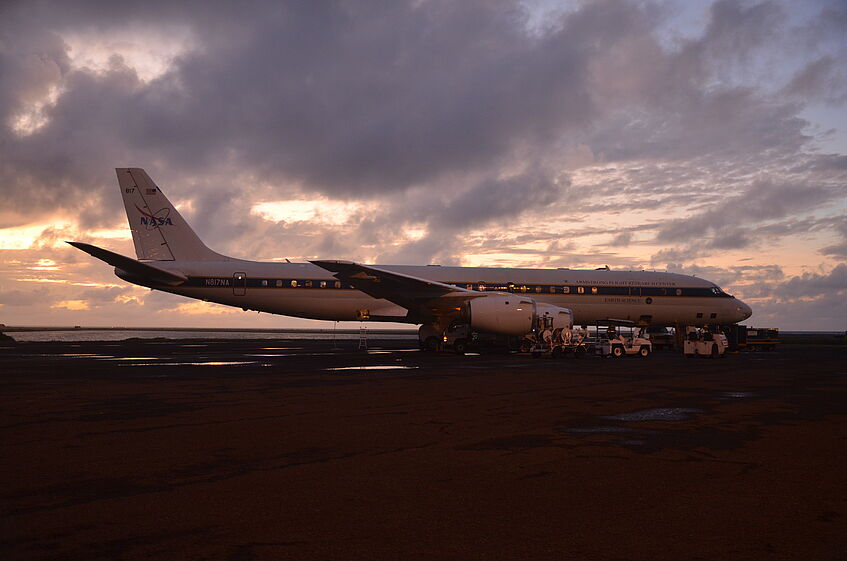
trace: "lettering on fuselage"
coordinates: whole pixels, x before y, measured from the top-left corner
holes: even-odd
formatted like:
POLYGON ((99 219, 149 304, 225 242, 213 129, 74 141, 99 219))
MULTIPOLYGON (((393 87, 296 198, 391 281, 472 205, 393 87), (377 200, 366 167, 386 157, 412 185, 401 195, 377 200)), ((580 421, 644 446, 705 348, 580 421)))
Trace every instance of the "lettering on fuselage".
POLYGON ((590 279, 580 279, 572 282, 565 280, 563 284, 575 284, 585 286, 627 286, 660 287, 673 287, 677 286, 675 281, 655 281, 633 280, 604 280, 598 279, 594 280, 590 279))
POLYGON ((604 303, 614 303, 633 304, 637 304, 641 303, 641 300, 636 298, 620 298, 608 297, 603 299, 604 303))
POLYGON ((205 278, 205 286, 222 286, 226 287, 231 286, 231 279, 225 278, 205 278))

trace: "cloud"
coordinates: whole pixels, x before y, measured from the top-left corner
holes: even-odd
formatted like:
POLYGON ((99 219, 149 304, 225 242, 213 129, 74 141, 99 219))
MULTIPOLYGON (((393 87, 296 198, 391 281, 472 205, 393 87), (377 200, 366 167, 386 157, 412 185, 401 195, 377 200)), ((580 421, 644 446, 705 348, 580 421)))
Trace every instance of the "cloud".
POLYGON ((49 289, 42 287, 31 290, 16 290, 0 291, 0 306, 15 307, 27 307, 39 304, 50 303, 52 300, 49 289))
MULTIPOLYGON (((44 256, 89 276, 101 270, 71 250, 49 254, 66 233, 125 228, 113 167, 144 166, 211 247, 225 253, 256 259, 321 257, 384 261, 459 263, 486 261, 536 266, 677 264, 683 266, 756 246, 765 235, 775 242, 808 233, 818 237, 808 253, 827 267, 845 256, 845 233, 836 226, 843 215, 847 169, 842 149, 821 150, 838 138, 831 123, 811 120, 821 106, 844 110, 847 13, 840 2, 821 2, 801 9, 776 1, 714 1, 694 30, 673 29, 673 10, 701 10, 662 3, 603 0, 580 2, 553 13, 516 0, 420 1, 341 3, 75 2, 4 2, 0 12, 0 227, 55 223, 32 247, 31 263, 44 256), (281 224, 250 214, 258 202, 290 200, 326 200, 350 213, 330 224, 309 219, 281 224)), ((86 296, 94 313, 125 305, 106 292, 86 296)), ((127 241, 109 240, 110 247, 132 252, 127 241)), ((65 286, 61 301, 81 298, 65 286)), ((159 300, 143 298, 150 310, 159 300)))
POLYGON ((709 236, 708 245, 717 249, 724 249, 744 247, 750 244, 749 225, 773 219, 778 219, 814 208, 835 196, 826 189, 819 186, 788 184, 775 184, 769 180, 760 180, 753 183, 747 191, 709 206, 705 211, 682 219, 669 222, 659 228, 657 239, 661 241, 689 240, 709 236))

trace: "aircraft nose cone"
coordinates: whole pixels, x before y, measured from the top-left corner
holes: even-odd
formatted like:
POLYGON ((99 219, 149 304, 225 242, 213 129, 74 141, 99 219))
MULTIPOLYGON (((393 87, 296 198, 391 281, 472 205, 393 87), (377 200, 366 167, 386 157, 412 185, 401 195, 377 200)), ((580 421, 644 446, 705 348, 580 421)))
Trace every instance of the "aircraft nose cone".
POLYGON ((736 310, 739 316, 738 322, 743 321, 752 316, 752 309, 750 306, 739 300, 738 299, 736 310))

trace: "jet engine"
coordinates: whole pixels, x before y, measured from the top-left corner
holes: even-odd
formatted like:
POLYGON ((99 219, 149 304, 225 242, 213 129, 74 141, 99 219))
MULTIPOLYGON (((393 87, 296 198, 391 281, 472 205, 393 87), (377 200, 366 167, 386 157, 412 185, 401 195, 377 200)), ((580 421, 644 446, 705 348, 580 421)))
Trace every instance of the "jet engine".
POLYGON ((545 316, 552 317, 553 327, 572 327, 572 315, 571 310, 543 303, 537 303, 532 299, 522 296, 507 294, 494 294, 470 300, 467 305, 468 322, 473 330, 508 335, 524 335, 531 332, 537 325, 538 318, 545 316))

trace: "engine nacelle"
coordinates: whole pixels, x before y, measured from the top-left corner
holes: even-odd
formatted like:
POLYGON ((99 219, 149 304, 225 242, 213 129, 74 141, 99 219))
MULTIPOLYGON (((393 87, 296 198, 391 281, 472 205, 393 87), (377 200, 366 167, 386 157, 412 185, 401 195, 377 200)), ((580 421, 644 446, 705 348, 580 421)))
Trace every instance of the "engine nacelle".
POLYGON ((573 312, 569 309, 560 307, 544 303, 536 303, 536 314, 538 318, 550 317, 552 323, 549 327, 553 329, 572 329, 573 325, 573 312))
POLYGON ((467 305, 469 323, 473 329, 485 332, 510 335, 523 335, 533 330, 535 302, 528 298, 515 295, 493 294, 470 300, 467 305))
POLYGON ((546 326, 553 329, 560 328, 571 328, 573 324, 573 313, 568 309, 538 302, 524 296, 505 294, 494 294, 470 300, 467 305, 468 315, 468 322, 472 329, 484 332, 523 336, 537 328, 545 328, 545 323, 539 324, 539 319, 545 317, 551 318, 546 326))

